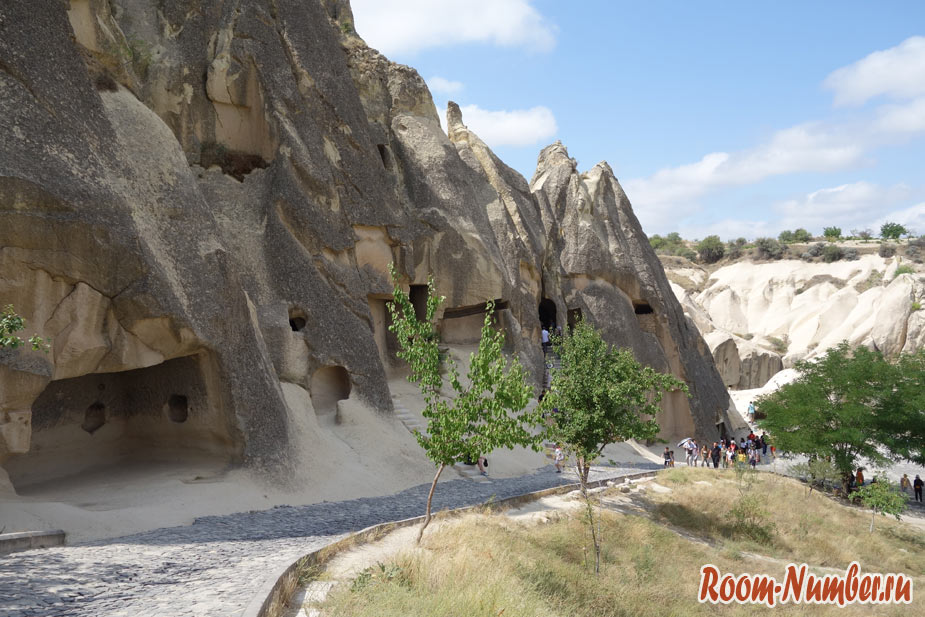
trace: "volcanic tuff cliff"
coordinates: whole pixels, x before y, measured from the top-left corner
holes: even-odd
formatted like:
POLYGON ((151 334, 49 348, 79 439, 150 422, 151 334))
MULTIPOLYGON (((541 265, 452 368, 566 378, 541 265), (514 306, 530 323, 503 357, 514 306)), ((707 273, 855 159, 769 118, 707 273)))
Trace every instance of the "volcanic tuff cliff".
POLYGON ((206 2, 191 0, 14 0, 0 5, 0 298, 15 307, 52 345, 49 354, 4 352, 0 359, 0 458, 13 477, 48 478, 101 462, 187 454, 240 462, 277 475, 298 464, 293 446, 300 414, 336 414, 338 400, 357 396, 382 413, 392 412, 387 377, 396 367, 385 304, 392 289, 386 267, 394 261, 416 300, 429 275, 447 300, 437 318, 447 343, 473 343, 488 299, 497 299, 510 347, 541 380, 540 313, 563 326, 580 316, 601 327, 610 341, 631 347, 642 361, 685 379, 693 395, 671 394, 659 418, 666 435, 691 432, 709 440, 727 418, 728 397, 706 344, 684 315, 614 173, 604 162, 581 174, 561 143, 543 149, 530 185, 464 126, 458 107, 450 104, 446 135, 424 81, 413 69, 390 62, 353 33, 350 6, 345 0, 270 0, 206 2))

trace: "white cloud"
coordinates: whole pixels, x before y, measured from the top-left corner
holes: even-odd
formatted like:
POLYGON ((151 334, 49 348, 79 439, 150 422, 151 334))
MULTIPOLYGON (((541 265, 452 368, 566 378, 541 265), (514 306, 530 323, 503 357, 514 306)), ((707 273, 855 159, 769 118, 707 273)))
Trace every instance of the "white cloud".
POLYGON ((894 47, 885 50, 873 52, 861 60, 832 72, 823 83, 825 87, 834 91, 836 105, 853 105, 862 104, 874 97, 884 95, 896 98, 910 98, 925 94, 925 36, 913 36, 894 47))
POLYGON ((882 105, 877 111, 878 117, 874 125, 875 129, 890 133, 905 134, 925 131, 925 96, 905 104, 882 105))
POLYGON ((539 106, 522 110, 486 110, 474 105, 465 105, 460 107, 465 125, 476 134, 490 147, 507 146, 531 146, 555 136, 558 130, 555 118, 551 110, 543 106, 539 106))
POLYGON ((892 211, 880 217, 871 223, 870 228, 879 231, 880 226, 886 222, 894 222, 902 224, 910 231, 919 234, 925 233, 925 201, 916 205, 902 209, 892 211))
POLYGON ((531 51, 550 51, 555 45, 555 27, 532 6, 531 0, 352 0, 351 4, 356 22, 356 30, 370 45, 387 55, 411 54, 425 49, 467 43, 484 43, 507 47, 521 47, 531 51))
POLYGON ((910 188, 902 184, 886 187, 862 181, 821 189, 810 193, 799 199, 790 200, 777 204, 774 208, 781 216, 778 226, 782 229, 806 228, 815 233, 820 233, 824 226, 840 226, 846 234, 851 229, 873 228, 872 222, 877 213, 910 197, 910 188))
POLYGON ((434 76, 427 80, 426 80, 429 87, 432 92, 437 93, 450 95, 458 93, 463 89, 464 85, 462 82, 450 80, 439 76, 434 76))
POLYGON ((751 184, 773 176, 809 171, 824 172, 842 169, 858 164, 863 154, 861 145, 852 141, 845 132, 817 125, 805 124, 778 131, 765 143, 751 149, 732 153, 718 152, 707 154, 698 162, 660 170, 647 178, 627 180, 624 186, 640 218, 644 223, 659 226, 665 222, 676 221, 697 211, 696 200, 708 192, 723 187, 751 184))

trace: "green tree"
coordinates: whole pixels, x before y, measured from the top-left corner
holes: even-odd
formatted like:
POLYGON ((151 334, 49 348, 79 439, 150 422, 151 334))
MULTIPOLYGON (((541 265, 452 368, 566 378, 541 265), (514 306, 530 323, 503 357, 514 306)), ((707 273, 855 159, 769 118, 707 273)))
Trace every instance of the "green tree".
POLYGON ((776 239, 763 237, 755 239, 756 255, 759 259, 780 259, 783 255, 785 248, 776 239))
POLYGON ((706 263, 711 264, 716 262, 723 258, 725 251, 724 245, 718 235, 709 235, 697 244, 697 251, 700 259, 706 263))
POLYGON ((540 423, 539 412, 523 412, 533 394, 532 389, 526 382, 526 373, 518 360, 507 361, 502 352, 504 333, 492 328, 494 306, 489 302, 477 351, 472 354, 465 385, 452 358, 442 356, 439 349, 439 338, 434 325, 434 315, 443 298, 435 294, 433 278, 429 280, 425 319, 419 321, 408 296, 400 287, 393 264, 390 269, 394 284, 394 300, 387 305, 393 322, 389 328, 396 336, 401 347, 398 356, 409 363, 411 370, 408 379, 418 384, 425 401, 425 407, 422 413, 427 422, 426 432, 414 431, 416 439, 437 468, 428 496, 424 522, 418 534, 418 543, 431 519, 432 498, 438 480, 444 468, 461 460, 473 460, 496 449, 523 446, 538 449, 541 436, 531 430, 540 423), (447 384, 442 370, 445 366, 447 384))
POLYGON ((903 235, 907 233, 906 228, 901 224, 893 222, 886 222, 881 225, 880 232, 881 238, 897 240, 903 235))
POLYGON ((794 233, 789 230, 784 230, 779 233, 778 241, 783 244, 789 244, 794 242, 794 233))
POLYGON ((23 346, 28 342, 33 350, 44 350, 47 354, 48 346, 48 342, 37 335, 33 335, 28 339, 24 341, 17 333, 25 329, 26 321, 15 312, 12 305, 7 305, 0 314, 0 349, 15 349, 23 346))
POLYGON ((795 381, 759 399, 759 405, 766 417, 759 425, 771 434, 779 450, 831 459, 841 474, 846 489, 851 475, 862 458, 882 465, 894 459, 923 460, 923 398, 925 351, 891 365, 880 353, 861 347, 852 350, 843 342, 815 362, 798 362, 796 367, 800 375, 795 381))
POLYGON ((824 491, 827 484, 831 482, 841 481, 842 475, 838 468, 828 459, 812 456, 807 462, 795 464, 790 466, 790 472, 800 477, 807 482, 810 495, 814 487, 824 491))
POLYGON ((859 488, 851 497, 860 502, 866 507, 872 509, 872 516, 868 533, 873 533, 875 518, 878 511, 882 516, 890 515, 895 516, 897 520, 901 520, 901 515, 906 507, 908 497, 891 484, 886 476, 880 476, 869 484, 859 488))
POLYGON ((805 228, 799 228, 793 231, 793 242, 805 243, 812 240, 812 236, 805 228))
POLYGON ((823 235, 828 241, 833 242, 841 238, 842 234, 841 227, 831 226, 823 228, 823 235))
POLYGON ((554 346, 562 367, 553 372, 550 387, 541 405, 541 410, 553 418, 546 432, 548 437, 564 446, 576 459, 576 468, 587 507, 587 514, 595 550, 595 572, 599 572, 600 552, 599 530, 595 530, 593 512, 587 485, 591 463, 597 459, 608 444, 631 439, 652 439, 660 429, 653 418, 658 411, 663 392, 675 389, 687 390, 685 383, 670 375, 660 373, 637 362, 629 350, 615 348, 606 343, 595 328, 580 320, 568 337, 555 341, 554 346))

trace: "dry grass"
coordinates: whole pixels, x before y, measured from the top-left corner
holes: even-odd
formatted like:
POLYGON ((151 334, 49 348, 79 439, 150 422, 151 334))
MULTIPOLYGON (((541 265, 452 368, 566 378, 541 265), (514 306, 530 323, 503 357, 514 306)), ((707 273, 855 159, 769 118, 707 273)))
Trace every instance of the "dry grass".
MULTIPOLYGON (((699 604, 696 599, 700 566, 712 562, 724 572, 760 572, 783 579, 785 563, 753 556, 748 551, 791 557, 799 562, 845 565, 849 559, 860 559, 864 571, 900 571, 921 576, 923 572, 922 539, 896 525, 884 525, 871 537, 866 531, 866 516, 835 505, 822 496, 807 497, 802 485, 764 476, 752 488, 773 499, 786 498, 769 514, 778 530, 770 547, 756 547, 752 541, 722 535, 729 533, 723 504, 738 494, 733 473, 719 475, 711 470, 674 470, 661 474, 658 481, 674 491, 645 498, 661 519, 709 539, 713 546, 685 538, 665 526, 644 517, 604 512, 602 570, 596 578, 590 570, 591 550, 587 527, 578 515, 542 525, 524 525, 500 515, 471 514, 425 537, 423 549, 401 555, 390 563, 373 569, 352 587, 343 586, 331 593, 324 609, 327 615, 512 617, 553 615, 608 616, 766 615, 769 609, 757 606, 699 604), (712 486, 695 483, 699 480, 712 481, 712 486)), ((778 605, 774 614, 803 615, 912 615, 920 612, 913 606, 847 607, 778 605)))
POLYGON ((674 469, 659 476, 659 481, 672 489, 672 493, 651 495, 656 519, 684 529, 718 544, 784 559, 831 567, 842 568, 857 559, 865 570, 925 575, 925 534, 920 529, 897 522, 891 518, 877 516, 875 533, 869 534, 870 511, 851 507, 816 491, 809 495, 805 485, 795 480, 771 474, 758 473, 750 490, 762 503, 766 512, 761 521, 770 532, 766 540, 760 542, 746 532, 736 532, 730 512, 741 497, 736 475, 732 470, 700 469, 674 469))

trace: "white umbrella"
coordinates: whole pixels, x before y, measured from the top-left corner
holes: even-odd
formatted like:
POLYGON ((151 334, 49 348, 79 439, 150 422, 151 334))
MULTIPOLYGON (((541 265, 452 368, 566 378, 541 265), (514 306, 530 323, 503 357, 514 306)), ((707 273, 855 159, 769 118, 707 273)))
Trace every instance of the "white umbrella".
POLYGON ((691 438, 685 438, 680 442, 678 443, 676 447, 682 447, 689 442, 693 441, 693 439, 691 438))

